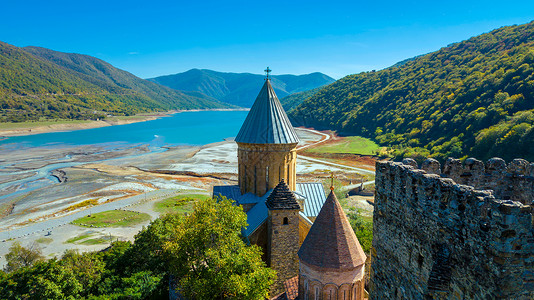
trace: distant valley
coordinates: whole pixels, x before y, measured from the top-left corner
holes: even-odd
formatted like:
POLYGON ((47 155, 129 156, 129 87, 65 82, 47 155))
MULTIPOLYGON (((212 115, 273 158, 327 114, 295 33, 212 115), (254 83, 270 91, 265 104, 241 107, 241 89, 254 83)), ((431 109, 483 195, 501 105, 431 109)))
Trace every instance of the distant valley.
MULTIPOLYGON (((193 69, 186 72, 147 79, 156 83, 178 90, 193 91, 200 92, 223 102, 241 107, 251 107, 263 83, 265 76, 263 75, 247 73, 227 73, 201 69, 193 69)), ((316 72, 316 73, 301 75, 276 75, 272 76, 272 84, 277 96, 281 99, 291 94, 311 90, 331 83, 336 80, 324 74, 316 72)))

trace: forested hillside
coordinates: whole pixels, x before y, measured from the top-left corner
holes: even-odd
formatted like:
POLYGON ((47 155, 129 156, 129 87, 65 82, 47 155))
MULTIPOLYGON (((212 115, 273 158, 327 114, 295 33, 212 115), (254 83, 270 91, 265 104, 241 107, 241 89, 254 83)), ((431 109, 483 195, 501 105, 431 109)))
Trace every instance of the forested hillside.
POLYGON ((309 98, 315 94, 323 88, 325 86, 321 86, 313 89, 301 92, 294 93, 285 97, 281 98, 280 101, 285 111, 288 112, 296 107, 302 103, 305 99, 309 98))
POLYGON ((497 156, 509 159, 521 157, 534 161, 534 22, 523 25, 504 27, 449 46, 394 67, 375 72, 366 72, 345 77, 321 90, 290 113, 292 120, 300 125, 337 129, 341 132, 373 138, 381 144, 395 147, 397 158, 405 156, 432 156, 442 160, 449 156, 458 157, 474 156, 483 159, 497 156))
MULTIPOLYGON (((227 73, 208 70, 193 69, 188 71, 181 73, 148 79, 149 80, 169 87, 174 89, 195 91, 200 92, 224 102, 242 107, 251 107, 263 84, 265 76, 256 74, 244 73, 227 73)), ((291 94, 312 89, 334 82, 334 79, 322 73, 312 73, 303 75, 273 75, 271 81, 274 89, 278 97, 282 98, 291 94)))
POLYGON ((47 49, 34 47, 19 48, 0 41, 0 122, 36 120, 42 118, 91 119, 100 118, 108 114, 127 115, 152 111, 163 111, 173 109, 219 108, 228 106, 210 97, 200 94, 188 94, 144 80, 91 56, 58 52, 47 49))

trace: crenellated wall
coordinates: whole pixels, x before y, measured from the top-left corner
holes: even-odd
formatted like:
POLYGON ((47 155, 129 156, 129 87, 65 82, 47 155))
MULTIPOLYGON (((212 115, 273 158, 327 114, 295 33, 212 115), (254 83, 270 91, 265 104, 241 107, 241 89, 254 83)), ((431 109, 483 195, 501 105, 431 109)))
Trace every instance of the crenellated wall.
MULTIPOLYGON (((438 160, 428 159, 422 163, 421 169, 431 174, 437 174, 444 177, 453 179, 456 183, 471 186, 479 190, 493 190, 494 197, 504 200, 511 200, 518 201, 529 206, 534 199, 534 163, 530 163, 523 159, 515 159, 508 164, 501 158, 492 158, 485 164, 481 161, 474 158, 467 158, 463 165, 458 159, 448 158, 442 169, 438 160)), ((417 167, 416 161, 410 159, 405 159, 402 163, 417 167)))
POLYGON ((533 209, 531 205, 533 198, 533 165, 523 160, 515 160, 507 165, 502 159, 492 159, 485 164, 475 159, 469 159, 462 165, 459 160, 449 159, 442 168, 437 161, 429 159, 422 164, 422 171, 413 160, 406 160, 402 163, 388 162, 376 162, 376 187, 370 292, 370 299, 534 299, 534 244, 533 209))

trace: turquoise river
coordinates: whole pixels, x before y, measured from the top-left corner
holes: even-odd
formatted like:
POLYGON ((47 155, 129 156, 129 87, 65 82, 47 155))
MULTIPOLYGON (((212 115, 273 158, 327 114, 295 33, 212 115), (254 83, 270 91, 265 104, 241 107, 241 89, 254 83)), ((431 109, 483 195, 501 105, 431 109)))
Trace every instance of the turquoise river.
POLYGON ((194 111, 173 114, 156 120, 122 125, 72 131, 46 133, 34 135, 11 137, 0 141, 0 148, 13 145, 28 147, 75 145, 118 143, 139 144, 149 144, 153 146, 176 145, 202 145, 221 141, 226 138, 235 137, 248 112, 249 111, 194 111))

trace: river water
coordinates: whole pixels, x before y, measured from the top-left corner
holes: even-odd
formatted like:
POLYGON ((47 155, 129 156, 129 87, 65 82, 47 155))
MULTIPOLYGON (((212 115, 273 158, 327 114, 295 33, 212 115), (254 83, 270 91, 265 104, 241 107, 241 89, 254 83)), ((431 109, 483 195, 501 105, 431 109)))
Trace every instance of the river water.
POLYGON ((202 145, 222 141, 227 138, 235 137, 246 116, 249 111, 197 111, 177 113, 155 120, 130 124, 64 132, 55 132, 24 136, 12 137, 0 141, 0 178, 15 175, 34 174, 26 178, 13 180, 0 180, 0 205, 5 200, 58 182, 57 178, 51 176, 51 171, 60 168, 65 168, 87 163, 85 162, 72 162, 69 155, 61 159, 55 159, 42 167, 35 168, 19 167, 34 159, 38 160, 40 155, 50 148, 57 148, 64 149, 88 145, 97 146, 105 151, 132 148, 142 145, 148 145, 149 152, 144 154, 167 151, 163 146, 191 145, 202 145))
POLYGON ((56 132, 25 136, 11 137, 0 141, 0 147, 29 147, 73 145, 104 144, 112 143, 149 144, 153 146, 176 145, 202 145, 222 141, 223 139, 236 136, 246 116, 249 111, 196 111, 178 113, 155 120, 124 125, 63 132, 56 132))

